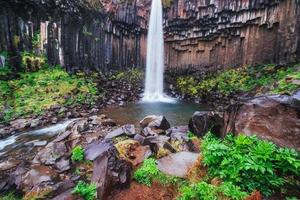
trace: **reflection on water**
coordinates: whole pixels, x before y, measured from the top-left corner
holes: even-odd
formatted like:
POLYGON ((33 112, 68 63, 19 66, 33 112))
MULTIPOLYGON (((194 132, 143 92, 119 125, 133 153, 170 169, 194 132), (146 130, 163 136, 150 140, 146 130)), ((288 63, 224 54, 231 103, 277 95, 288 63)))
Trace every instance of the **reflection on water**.
POLYGON ((109 117, 117 121, 117 123, 124 124, 129 123, 136 124, 147 115, 164 115, 172 126, 187 125, 190 118, 195 111, 201 111, 210 109, 205 105, 198 105, 184 102, 170 103, 165 103, 161 102, 149 103, 142 102, 135 104, 129 104, 124 107, 112 108, 108 108, 103 111, 109 117))

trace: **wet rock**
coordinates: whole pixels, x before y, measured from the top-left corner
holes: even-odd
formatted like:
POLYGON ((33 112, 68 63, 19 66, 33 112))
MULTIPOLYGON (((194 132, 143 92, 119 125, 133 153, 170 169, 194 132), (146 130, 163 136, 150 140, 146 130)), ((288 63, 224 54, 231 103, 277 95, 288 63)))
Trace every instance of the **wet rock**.
POLYGON ((39 119, 33 119, 32 121, 31 119, 30 126, 32 128, 34 128, 40 125, 41 124, 41 120, 39 119))
POLYGON ((213 133, 219 136, 220 136, 222 131, 223 125, 223 120, 218 113, 213 112, 209 111, 199 111, 195 112, 189 122, 189 130, 194 134, 199 137, 203 137, 209 130, 212 130, 213 133))
POLYGON ((91 120, 91 124, 96 125, 101 125, 103 121, 106 117, 105 115, 96 115, 89 117, 89 120, 91 120))
POLYGON ((173 133, 187 133, 189 129, 188 126, 179 126, 175 127, 171 127, 171 128, 167 130, 167 135, 169 136, 173 133))
POLYGON ((6 161, 0 163, 0 171, 5 171, 11 169, 15 167, 19 164, 20 164, 21 161, 14 159, 10 159, 6 161))
POLYGON ((143 145, 144 143, 145 137, 139 134, 137 134, 134 136, 134 140, 138 141, 139 143, 143 145))
MULTIPOLYGON (((93 171, 92 180, 97 186, 97 198, 101 199, 105 199, 109 194, 113 188, 124 187, 129 186, 129 182, 131 181, 132 169, 131 164, 124 160, 119 160, 118 156, 119 157, 117 149, 114 146, 112 142, 102 142, 98 142, 97 148, 101 150, 101 154, 97 153, 97 155, 94 159, 94 164, 93 171), (103 151, 104 148, 107 151, 103 151), (102 148, 101 143, 103 146, 102 148)), ((95 155, 95 152, 92 154, 95 155)))
POLYGON ((160 144, 162 145, 169 141, 170 137, 162 135, 158 135, 156 136, 150 136, 145 138, 144 143, 145 145, 152 144, 160 144))
POLYGON ((145 127, 142 131, 142 134, 147 137, 148 136, 154 136, 158 134, 149 127, 145 127))
POLYGON ((164 116, 148 115, 150 116, 147 116, 143 119, 140 121, 140 125, 142 128, 149 127, 152 129, 159 129, 166 130, 170 128, 170 124, 164 116))
POLYGON ((105 136, 105 139, 110 139, 116 137, 117 137, 124 134, 128 136, 132 136, 135 135, 135 126, 131 124, 126 124, 128 125, 125 125, 109 133, 105 136))
POLYGON ((113 127, 117 125, 115 121, 111 119, 105 119, 104 122, 103 120, 101 124, 104 126, 108 126, 113 127))
POLYGON ((243 133, 247 135, 252 135, 254 134, 261 138, 269 140, 281 146, 293 148, 300 150, 300 117, 299 119, 300 107, 299 92, 292 96, 284 95, 277 95, 267 96, 255 98, 244 103, 233 113, 226 113, 233 117, 227 121, 231 121, 231 128, 236 134, 243 133))
POLYGON ((42 183, 47 182, 53 181, 55 177, 56 178, 57 175, 55 171, 51 168, 46 166, 38 165, 33 165, 35 166, 31 166, 31 168, 22 178, 21 187, 23 191, 28 191, 35 186, 37 186, 42 183))
POLYGON ((50 142, 45 148, 38 152, 38 153, 35 157, 33 162, 35 163, 39 163, 47 165, 54 165, 56 161, 57 160, 68 153, 68 150, 64 142, 60 142, 56 143, 57 142, 50 142))
POLYGON ((135 140, 129 139, 117 143, 115 146, 119 152, 120 158, 124 159, 130 162, 134 166, 136 166, 144 161, 144 159, 148 158, 152 153, 149 146, 142 146, 135 140))
POLYGON ((55 163, 55 167, 57 168, 60 173, 64 172, 70 169, 70 160, 66 158, 62 157, 64 158, 62 158, 58 161, 55 163))
POLYGON ((189 168, 194 164, 197 159, 199 155, 200 154, 188 152, 178 152, 180 153, 171 154, 158 160, 158 168, 163 172, 169 175, 174 176, 185 178, 187 175, 189 168))
POLYGON ((47 141, 36 141, 34 143, 33 141, 33 145, 36 147, 39 147, 47 145, 47 141))
POLYGON ((60 194, 53 198, 51 199, 54 200, 81 200, 81 198, 79 198, 73 195, 72 194, 73 189, 68 189, 68 190, 60 194))
POLYGON ((85 150, 85 159, 93 161, 100 155, 104 154, 103 153, 108 151, 111 147, 113 145, 111 141, 107 140, 103 140, 103 141, 98 140, 88 145, 85 150))
POLYGON ((11 127, 16 130, 20 130, 30 126, 30 124, 29 120, 25 119, 16 119, 18 120, 14 120, 10 122, 11 127))

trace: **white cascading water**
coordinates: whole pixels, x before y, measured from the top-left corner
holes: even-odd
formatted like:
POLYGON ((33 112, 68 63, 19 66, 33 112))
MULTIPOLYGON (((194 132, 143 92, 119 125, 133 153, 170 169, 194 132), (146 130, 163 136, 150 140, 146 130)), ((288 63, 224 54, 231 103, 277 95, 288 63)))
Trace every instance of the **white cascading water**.
POLYGON ((175 101, 164 94, 163 91, 164 69, 164 50, 163 31, 162 4, 161 0, 152 0, 151 12, 150 17, 150 22, 147 39, 147 51, 146 72, 146 76, 144 97, 143 97, 142 101, 147 102, 159 102, 157 101, 166 102, 170 102, 175 101))

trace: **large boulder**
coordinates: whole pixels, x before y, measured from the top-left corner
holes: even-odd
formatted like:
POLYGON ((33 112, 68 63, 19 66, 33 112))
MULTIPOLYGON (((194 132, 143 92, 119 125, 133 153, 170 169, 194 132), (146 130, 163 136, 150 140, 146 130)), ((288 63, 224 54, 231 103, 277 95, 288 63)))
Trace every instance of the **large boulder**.
POLYGON ((92 180, 97 186, 97 199, 106 199, 109 194, 112 190, 114 188, 122 187, 126 187, 130 185, 131 178, 132 174, 132 165, 128 162, 124 160, 120 160, 118 152, 116 148, 113 143, 109 140, 105 140, 103 141, 94 143, 87 147, 88 151, 86 157, 94 160, 92 180))
POLYGON ((203 137, 209 130, 213 130, 211 131, 220 137, 221 133, 223 126, 223 120, 219 113, 214 112, 210 111, 196 111, 193 115, 189 122, 189 130, 194 134, 199 137, 203 137))
POLYGON ((227 127, 227 131, 232 131, 238 134, 242 133, 248 135, 256 135, 260 138, 270 140, 279 145, 287 147, 294 148, 300 151, 300 91, 292 96, 282 95, 278 95, 266 96, 255 98, 244 103, 241 106, 238 110, 234 110, 228 113, 228 121, 230 122, 227 127))
POLYGON ((157 129, 166 130, 170 128, 170 124, 164 116, 148 115, 150 116, 147 116, 143 119, 140 122, 140 126, 144 129, 146 127, 148 127, 152 129, 157 129))

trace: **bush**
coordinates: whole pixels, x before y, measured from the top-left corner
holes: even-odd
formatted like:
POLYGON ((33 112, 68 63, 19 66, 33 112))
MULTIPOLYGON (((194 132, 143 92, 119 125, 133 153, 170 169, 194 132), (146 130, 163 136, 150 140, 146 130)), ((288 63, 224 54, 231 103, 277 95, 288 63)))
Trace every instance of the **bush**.
POLYGON ((145 159, 143 164, 134 174, 134 179, 139 183, 145 184, 146 185, 150 187, 153 181, 156 181, 161 184, 166 185, 175 184, 179 183, 181 179, 175 177, 169 176, 163 173, 158 169, 156 164, 156 160, 152 158, 148 158, 150 159, 145 159))
POLYGON ((272 143, 264 140, 260 140, 253 136, 240 135, 234 138, 232 135, 227 135, 223 141, 214 137, 210 133, 205 136, 201 146, 204 165, 209 168, 209 175, 212 177, 218 177, 227 182, 231 182, 235 185, 239 185, 244 191, 251 192, 257 189, 267 196, 273 194, 275 190, 281 189, 287 181, 286 175, 295 176, 299 175, 300 163, 299 155, 294 149, 279 148, 272 143))
POLYGON ((71 159, 73 161, 83 161, 84 159, 84 148, 83 150, 82 146, 76 146, 74 149, 73 147, 71 159))
POLYGON ((251 91, 256 89, 258 93, 260 90, 265 89, 272 93, 276 93, 280 94, 285 93, 291 93, 295 91, 299 87, 300 83, 300 75, 299 66, 296 65, 291 67, 280 68, 272 64, 261 66, 255 66, 244 68, 240 68, 227 70, 206 78, 200 81, 195 80, 195 78, 191 76, 185 76, 177 78, 177 87, 181 93, 189 95, 193 97, 201 97, 203 98, 217 92, 225 96, 251 91))
POLYGON ((244 199, 247 195, 247 193, 242 191, 241 190, 240 188, 236 186, 229 182, 227 182, 223 183, 219 186, 212 185, 202 181, 198 183, 186 186, 183 186, 180 190, 180 194, 178 198, 176 199, 181 200, 226 200, 230 199, 235 200, 240 200, 244 199))
POLYGON ((88 184, 82 181, 79 181, 75 188, 74 188, 72 193, 77 194, 85 200, 92 200, 96 199, 97 192, 96 190, 97 188, 95 184, 88 184))

